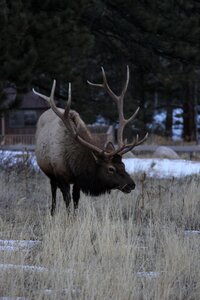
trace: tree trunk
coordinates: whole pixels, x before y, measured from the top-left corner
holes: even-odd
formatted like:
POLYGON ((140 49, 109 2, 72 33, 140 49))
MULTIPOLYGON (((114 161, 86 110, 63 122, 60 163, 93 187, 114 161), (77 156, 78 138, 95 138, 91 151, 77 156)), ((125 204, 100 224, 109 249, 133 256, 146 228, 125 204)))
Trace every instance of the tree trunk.
POLYGON ((170 97, 168 97, 166 103, 166 113, 165 130, 165 136, 170 138, 172 137, 172 133, 173 117, 173 109, 171 104, 171 100, 170 97))
POLYGON ((196 140, 196 135, 195 116, 195 107, 194 94, 192 88, 192 84, 189 82, 187 82, 184 86, 184 93, 183 98, 184 96, 183 109, 183 139, 186 141, 191 141, 196 140))
POLYGON ((145 133, 146 129, 146 125, 148 120, 146 105, 146 101, 145 84, 145 76, 143 72, 141 71, 139 72, 138 72, 140 83, 139 87, 138 91, 139 90, 140 108, 140 117, 142 121, 141 128, 145 133))

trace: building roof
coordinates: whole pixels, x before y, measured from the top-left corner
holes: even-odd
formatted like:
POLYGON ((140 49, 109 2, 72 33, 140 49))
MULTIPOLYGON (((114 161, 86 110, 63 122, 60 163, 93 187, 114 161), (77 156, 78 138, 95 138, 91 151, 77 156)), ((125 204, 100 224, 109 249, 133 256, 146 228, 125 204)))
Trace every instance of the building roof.
MULTIPOLYGON (((44 100, 37 95, 35 94, 31 91, 28 92, 22 96, 22 99, 20 107, 22 109, 42 109, 49 108, 49 104, 44 100)), ((14 102, 16 97, 16 92, 15 88, 11 87, 7 88, 6 87, 5 91, 7 95, 6 103, 8 106, 14 102)))
POLYGON ((24 109, 32 109, 45 108, 49 108, 49 104, 43 99, 37 95, 30 91, 23 96, 22 101, 20 107, 24 109))

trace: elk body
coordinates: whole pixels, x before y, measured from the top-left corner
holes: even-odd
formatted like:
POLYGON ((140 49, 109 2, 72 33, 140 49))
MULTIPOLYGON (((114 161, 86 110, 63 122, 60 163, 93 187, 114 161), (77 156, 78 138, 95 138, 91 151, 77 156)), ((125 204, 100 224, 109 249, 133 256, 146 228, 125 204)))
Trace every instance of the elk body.
POLYGON ((38 121, 36 135, 36 156, 38 164, 42 171, 49 177, 51 186, 52 198, 51 214, 54 214, 56 206, 56 189, 60 188, 67 208, 71 200, 70 185, 73 185, 72 194, 74 208, 77 208, 80 196, 80 191, 86 194, 97 196, 109 192, 115 188, 125 193, 129 193, 135 188, 135 184, 133 180, 125 170, 124 164, 122 161, 122 155, 127 152, 132 150, 135 146, 142 143, 147 137, 147 135, 141 140, 137 138, 130 144, 124 143, 123 138, 123 131, 126 124, 134 119, 138 111, 138 108, 133 116, 127 120, 123 116, 123 104, 124 96, 128 86, 129 78, 129 69, 127 66, 127 80, 120 96, 115 95, 108 85, 105 73, 102 67, 103 79, 103 84, 93 84, 88 82, 90 85, 104 88, 117 104, 119 116, 118 145, 116 150, 112 143, 108 141, 103 150, 97 146, 85 124, 77 112, 70 109, 71 101, 71 86, 69 83, 68 101, 65 109, 58 108, 55 104, 54 99, 55 86, 56 82, 54 81, 50 97, 41 94, 33 91, 38 95, 49 102, 51 108, 42 114, 38 121))

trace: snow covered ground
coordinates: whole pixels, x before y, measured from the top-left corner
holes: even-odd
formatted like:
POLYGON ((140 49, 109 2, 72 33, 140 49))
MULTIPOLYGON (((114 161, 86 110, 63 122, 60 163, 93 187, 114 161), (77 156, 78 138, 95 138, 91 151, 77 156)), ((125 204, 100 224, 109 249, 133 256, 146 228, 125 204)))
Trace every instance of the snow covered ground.
POLYGON ((16 164, 22 163, 27 165, 31 165, 34 167, 32 168, 38 169, 38 167, 34 153, 30 152, 22 151, 13 151, 1 150, 0 153, 0 168, 3 167, 8 166, 8 167, 12 166, 16 164))
MULTIPOLYGON (((146 176, 151 177, 161 178, 176 177, 182 177, 195 174, 200 174, 200 162, 196 162, 187 160, 171 160, 167 159, 147 158, 126 158, 128 159, 123 159, 126 169, 130 174, 141 173, 146 173, 146 176)), ((0 169, 1 167, 5 168, 5 166, 13 166, 18 163, 24 164, 31 165, 34 169, 39 170, 35 157, 33 153, 29 153, 29 154, 18 151, 0 151, 0 169)))
POLYGON ((41 244, 41 241, 29 240, 0 240, 0 251, 10 251, 8 252, 17 251, 26 251, 31 249, 35 247, 36 246, 41 244))
POLYGON ((200 162, 196 162, 187 160, 173 160, 165 159, 149 158, 145 159, 135 158, 131 158, 129 159, 125 159, 123 160, 125 164, 127 172, 131 174, 138 173, 145 173, 149 177, 165 178, 172 177, 182 177, 195 174, 200 174, 200 162))

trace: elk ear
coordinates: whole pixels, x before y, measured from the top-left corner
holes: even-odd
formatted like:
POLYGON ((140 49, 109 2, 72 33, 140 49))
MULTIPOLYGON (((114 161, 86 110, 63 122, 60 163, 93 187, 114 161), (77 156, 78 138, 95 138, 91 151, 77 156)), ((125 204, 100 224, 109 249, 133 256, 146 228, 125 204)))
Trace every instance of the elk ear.
POLYGON ((115 163, 122 163, 122 156, 118 154, 117 154, 113 156, 112 162, 115 163))
POLYGON ((91 152, 97 164, 101 164, 102 162, 107 160, 107 158, 102 154, 100 154, 96 152, 93 151, 91 152))
POLYGON ((105 146, 105 150, 106 152, 110 152, 115 150, 114 144, 110 141, 108 142, 107 142, 105 146))

